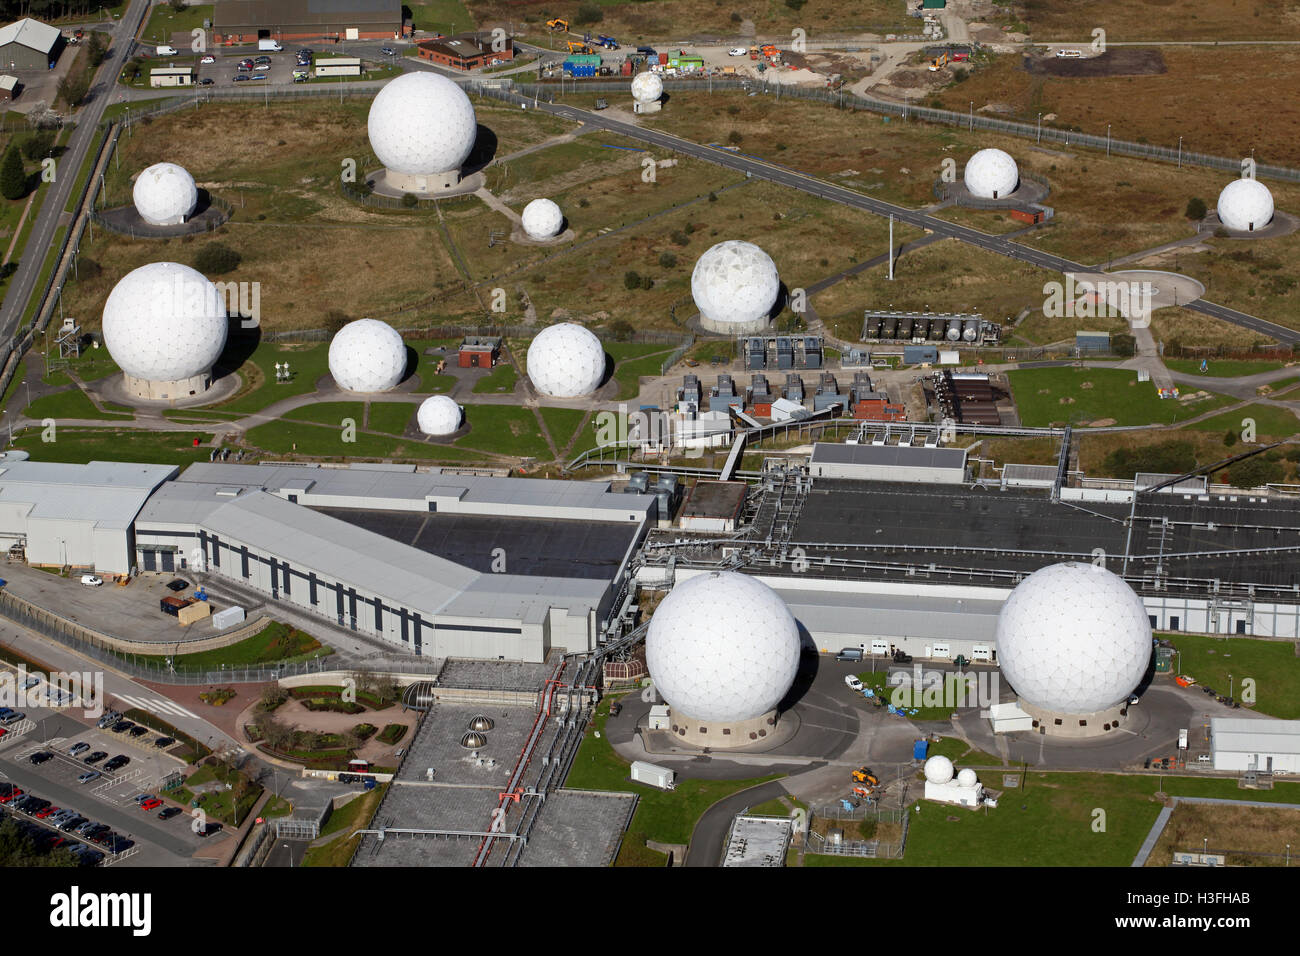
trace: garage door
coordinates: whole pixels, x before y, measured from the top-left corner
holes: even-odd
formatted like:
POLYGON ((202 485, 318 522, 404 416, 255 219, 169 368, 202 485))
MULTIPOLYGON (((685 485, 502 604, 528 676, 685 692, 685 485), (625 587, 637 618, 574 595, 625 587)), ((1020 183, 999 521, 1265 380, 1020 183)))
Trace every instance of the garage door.
POLYGON ((987 645, 977 645, 972 645, 971 656, 973 660, 989 661, 991 657, 991 648, 987 645))
POLYGON ((157 571, 157 552, 150 549, 146 549, 142 551, 143 565, 145 571, 157 571))
POLYGON ((175 557, 174 552, 169 551, 165 551, 160 554, 161 560, 161 569, 165 572, 170 572, 175 570, 175 557))
POLYGON ((936 658, 947 658, 951 656, 950 651, 950 647, 945 643, 936 643, 933 647, 932 656, 936 658))

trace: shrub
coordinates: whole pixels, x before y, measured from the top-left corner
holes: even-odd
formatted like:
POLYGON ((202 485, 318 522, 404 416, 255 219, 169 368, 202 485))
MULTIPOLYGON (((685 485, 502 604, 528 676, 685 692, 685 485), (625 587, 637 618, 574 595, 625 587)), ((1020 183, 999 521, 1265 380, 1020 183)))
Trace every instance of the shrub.
POLYGON ((241 263, 241 256, 237 251, 221 243, 212 243, 201 249, 195 259, 195 268, 205 274, 223 274, 234 270, 241 263))
POLYGON ((603 20, 603 10, 598 4, 592 3, 582 3, 578 7, 574 22, 578 25, 585 25, 598 23, 603 20))
POLYGON ((336 334, 347 324, 351 321, 349 316, 339 310, 330 310, 325 314, 324 329, 331 338, 336 334))
POLYGON ((1230 449, 1237 441, 1237 436, 1236 431, 1232 429, 1228 429, 1224 435, 1223 444, 1230 449))
POLYGON ((99 262, 89 257, 79 256, 76 261, 76 278, 83 280, 96 278, 102 274, 102 267, 99 262))
POLYGON ((51 131, 40 131, 27 138, 22 147, 23 155, 29 160, 35 161, 46 157, 54 146, 55 134, 51 131))
POLYGON ((690 240, 687 234, 681 230, 676 230, 671 233, 671 241, 676 245, 684 247, 689 244, 690 240))
POLYGON ((711 191, 708 195, 708 202, 716 202, 718 199, 716 193, 711 191))
POLYGON ((1279 462, 1267 460, 1261 456, 1256 456, 1232 465, 1228 472, 1229 483, 1234 487, 1246 489, 1282 480, 1285 473, 1284 466, 1279 462))
POLYGON ((799 11, 806 5, 807 0, 784 0, 786 6, 792 10, 799 11))
POLYGON ((635 331, 633 326, 627 320, 619 319, 611 323, 609 330, 612 337, 617 341, 625 341, 629 340, 635 331))
POLYGON ((730 22, 738 24, 742 22, 743 18, 741 14, 737 11, 733 11, 730 15, 730 22))
POLYGON ((401 201, 403 207, 408 209, 415 208, 418 204, 418 197, 411 193, 408 192, 403 194, 401 201))
POLYGON ((642 278, 639 273, 633 270, 629 270, 625 273, 624 280, 625 288, 630 291, 642 287, 642 278))
POLYGON ((677 264, 677 257, 674 253, 665 251, 661 253, 658 260, 661 267, 667 269, 675 268, 677 264))
POLYGON ((1204 218, 1207 213, 1207 206, 1204 200, 1198 197, 1193 197, 1188 200, 1184 214, 1185 218, 1192 220, 1199 220, 1204 218))
POLYGON ((734 145, 739 144, 743 138, 742 134, 739 131, 733 130, 728 135, 728 142, 734 145))

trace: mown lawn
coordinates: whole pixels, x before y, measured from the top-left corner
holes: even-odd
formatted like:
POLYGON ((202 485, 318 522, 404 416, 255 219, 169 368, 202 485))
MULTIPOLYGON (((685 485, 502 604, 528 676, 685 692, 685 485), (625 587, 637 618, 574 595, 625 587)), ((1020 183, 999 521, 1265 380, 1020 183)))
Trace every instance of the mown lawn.
POLYGON ((1229 691, 1228 674, 1232 675, 1232 692, 1239 701, 1244 688, 1242 680, 1253 680, 1256 698, 1254 705, 1243 702, 1244 706, 1280 719, 1300 719, 1300 660, 1296 657, 1293 645, 1290 641, 1270 641, 1248 638, 1220 638, 1182 634, 1175 632, 1158 635, 1173 642, 1181 657, 1181 662, 1175 662, 1175 671, 1195 677, 1200 685, 1211 685, 1217 693, 1226 695, 1229 691))
POLYGON ((1245 421, 1253 419, 1255 435, 1276 438, 1286 438, 1300 431, 1300 419, 1287 408, 1262 404, 1252 404, 1187 425, 1190 429, 1222 433, 1231 430, 1240 435, 1247 426, 1245 421))
POLYGON ((187 432, 151 432, 139 429, 81 428, 56 428, 55 441, 43 442, 41 428, 31 428, 15 438, 13 447, 28 451, 35 460, 80 463, 96 460, 129 461, 183 466, 198 461, 208 461, 210 453, 207 443, 213 438, 211 433, 187 432), (192 444, 195 438, 201 440, 198 448, 192 444))
POLYGON ((1008 375, 1023 426, 1040 427, 1056 424, 1086 425, 1104 421, 1116 425, 1169 424, 1191 418, 1232 402, 1230 397, 1214 394, 1209 400, 1185 403, 1172 399, 1160 399, 1152 382, 1137 382, 1136 372, 1116 369, 1057 367, 1013 370, 1008 375))

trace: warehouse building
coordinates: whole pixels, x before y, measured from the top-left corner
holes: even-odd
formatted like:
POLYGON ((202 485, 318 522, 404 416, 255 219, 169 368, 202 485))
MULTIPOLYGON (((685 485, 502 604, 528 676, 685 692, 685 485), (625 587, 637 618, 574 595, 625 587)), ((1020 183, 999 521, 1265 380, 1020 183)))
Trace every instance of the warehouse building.
POLYGON ((315 75, 319 77, 340 76, 362 76, 362 62, 359 58, 351 57, 333 57, 331 58, 316 58, 315 63, 315 75))
POLYGON ((90 570, 106 575, 129 574, 135 555, 133 523, 151 493, 178 472, 175 466, 93 461, 85 465, 30 461, 24 452, 10 451, 0 456, 0 547, 33 565, 90 570))
POLYGON ((1300 773, 1300 720, 1282 720, 1239 718, 1211 718, 1211 751, 1215 771, 1291 774, 1300 773))
POLYGON ((49 69, 54 66, 64 45, 64 41, 60 30, 37 20, 26 18, 0 28, 0 67, 12 71, 49 69))
POLYGON ((194 67, 171 67, 150 69, 150 86, 154 88, 193 86, 196 81, 196 71, 194 67))
POLYGON ((273 39, 281 42, 317 40, 331 41, 394 38, 403 35, 402 4, 396 0, 218 0, 214 8, 212 26, 214 42, 220 44, 253 43, 260 39, 273 39))
POLYGON ((349 468, 200 464, 157 490, 135 523, 138 560, 142 570, 204 569, 353 630, 397 644, 415 654, 540 662, 553 647, 577 653, 594 649, 633 555, 655 518, 656 498, 610 493, 609 484, 417 473, 414 466, 353 466, 349 468))
POLYGON ((420 58, 437 65, 467 71, 484 68, 511 61, 514 56, 513 42, 507 40, 503 41, 500 49, 494 49, 492 34, 471 34, 422 41, 417 44, 417 51, 420 58))
POLYGON ((966 479, 966 453, 963 449, 912 446, 908 445, 861 444, 853 445, 818 442, 814 444, 810 464, 810 473, 814 478, 960 484, 966 479))

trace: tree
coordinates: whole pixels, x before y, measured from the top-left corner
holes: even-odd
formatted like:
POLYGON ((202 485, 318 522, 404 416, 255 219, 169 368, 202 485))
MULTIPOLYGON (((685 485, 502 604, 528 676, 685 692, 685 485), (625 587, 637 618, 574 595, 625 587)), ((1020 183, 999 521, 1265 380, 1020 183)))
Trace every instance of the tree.
POLYGON ((22 145, 23 154, 28 160, 35 161, 48 156, 55 143, 55 136, 53 132, 43 130, 30 135, 22 145))
POLYGON ((101 65, 106 58, 108 47, 103 35, 97 32, 91 32, 87 47, 87 54, 91 67, 97 67, 101 65))
POLYGON ((11 145, 0 162, 0 192, 6 199, 15 200, 23 198, 28 192, 27 178, 22 159, 16 146, 11 145))
POLYGON ((1285 472, 1284 466, 1279 461, 1270 461, 1258 455, 1232 465, 1228 471, 1229 483, 1236 488, 1248 489, 1275 482, 1279 482, 1283 479, 1285 472))
POLYGON ((659 257, 659 263, 662 268, 669 269, 675 268, 677 264, 677 256, 671 252, 664 251, 659 257))
POLYGON ((185 9, 186 5, 186 0, 169 0, 169 5, 174 12, 179 13, 185 9))
POLYGON ((625 288, 629 291, 639 289, 642 285, 642 279, 639 273, 633 270, 629 270, 625 272, 624 281, 625 288))
POLYGON ((1180 440, 1172 440, 1133 448, 1118 448, 1108 454, 1104 461, 1104 469, 1109 477, 1130 478, 1140 472, 1147 473, 1183 474, 1192 470, 1196 465, 1195 450, 1191 442, 1180 440))
POLYGON ((1235 430, 1230 428, 1226 432, 1224 436, 1223 443, 1226 447, 1230 448, 1237 443, 1237 434, 1235 430))
POLYGON ((347 324, 351 321, 350 316, 339 310, 329 310, 325 315, 325 330, 331 338, 336 334, 347 324))
POLYGON ((635 331, 632 325, 627 321, 623 319, 618 319, 611 323, 609 330, 612 337, 617 341, 625 341, 629 340, 635 331))
POLYGON ((195 259, 195 268, 205 274, 219 274, 228 273, 238 267, 242 258, 237 251, 221 243, 212 243, 202 248, 195 259))
POLYGON ((1186 206, 1184 216, 1190 220, 1201 220, 1207 215, 1207 207, 1205 201, 1198 197, 1191 197, 1186 206))
POLYGON ((89 91, 90 82, 89 77, 84 71, 79 73, 70 73, 61 80, 58 87, 58 94, 71 109, 80 105, 85 99, 89 91))

